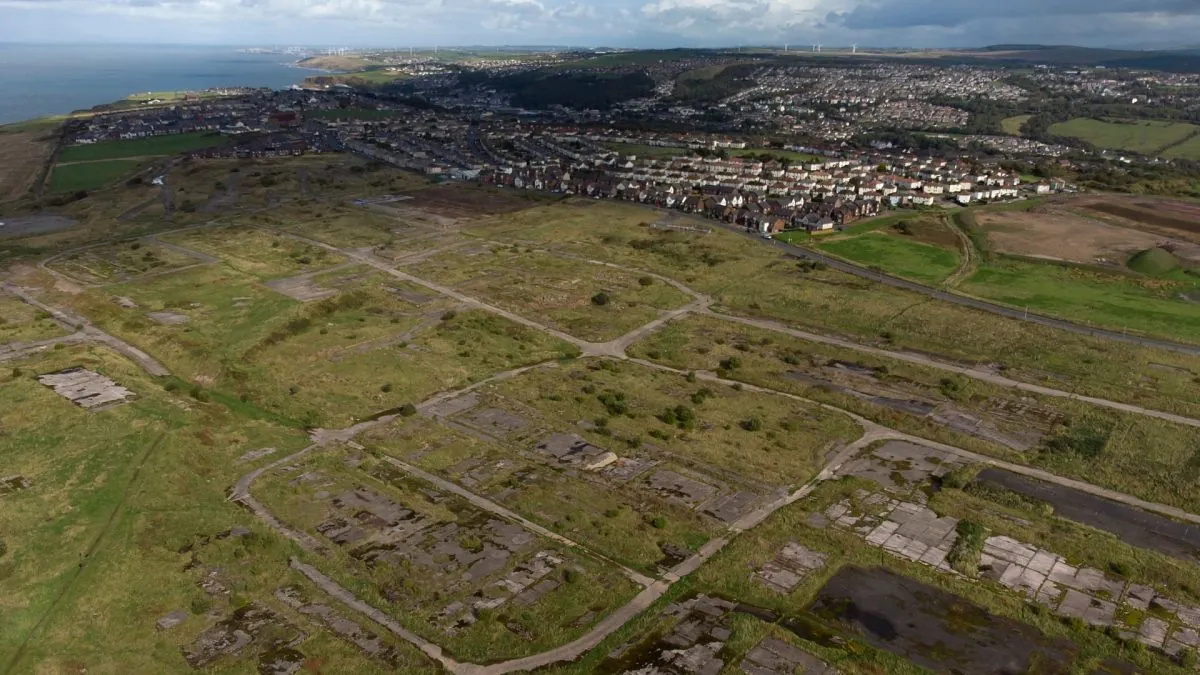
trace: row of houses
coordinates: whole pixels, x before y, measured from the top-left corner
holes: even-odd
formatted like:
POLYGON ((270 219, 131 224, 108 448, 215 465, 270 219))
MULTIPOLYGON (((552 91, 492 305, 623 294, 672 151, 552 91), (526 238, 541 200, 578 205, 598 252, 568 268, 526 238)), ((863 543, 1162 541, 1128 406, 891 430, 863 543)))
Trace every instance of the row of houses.
POLYGON ((863 218, 879 215, 881 203, 838 196, 829 200, 794 197, 787 199, 776 199, 719 185, 693 186, 658 185, 652 182, 623 180, 608 173, 556 167, 537 167, 514 170, 492 170, 481 172, 478 179, 482 184, 632 202, 699 215, 765 233, 775 233, 792 229, 804 229, 811 232, 832 231, 863 218))

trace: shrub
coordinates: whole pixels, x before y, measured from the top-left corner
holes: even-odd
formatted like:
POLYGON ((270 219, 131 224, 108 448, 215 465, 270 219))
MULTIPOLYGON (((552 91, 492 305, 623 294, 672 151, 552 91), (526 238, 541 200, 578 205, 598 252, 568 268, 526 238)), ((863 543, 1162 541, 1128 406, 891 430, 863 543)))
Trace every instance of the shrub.
POLYGON ((441 319, 444 321, 448 321, 452 320, 457 316, 457 312, 454 310, 448 310, 442 314, 441 319))
POLYGON ((207 402, 209 398, 207 393, 199 385, 195 385, 189 390, 189 395, 194 399, 201 402, 207 402))
POLYGON ((752 417, 742 421, 740 425, 744 430, 754 432, 758 431, 762 429, 762 421, 756 417, 752 417))
POLYGON ((404 417, 411 417, 417 414, 417 410, 414 404, 410 403, 405 403, 399 410, 399 414, 404 417))
POLYGON ((139 242, 135 242, 130 246, 131 250, 139 250, 141 247, 141 243, 139 242))
POLYGON ((693 371, 689 371, 685 378, 687 382, 692 383, 696 383, 697 379, 696 373, 693 371))
POLYGON ((657 529, 664 529, 667 525, 668 522, 666 518, 662 516, 654 516, 650 521, 651 526, 657 529))
POLYGON ((23 371, 18 367, 14 367, 12 370, 11 375, 14 379, 21 377, 23 371))
POLYGON ((610 298, 608 294, 604 292, 600 292, 592 296, 591 301, 594 305, 599 306, 604 306, 610 303, 610 298))
POLYGON ((720 362, 720 367, 722 370, 731 371, 741 367, 742 363, 739 357, 735 356, 732 356, 720 362))
POLYGON ((380 388, 381 392, 386 393, 390 393, 394 386, 390 383, 385 383, 380 388))
POLYGON ((641 286, 646 287, 653 285, 654 281, 653 277, 647 276, 641 276, 638 281, 641 286))
POLYGON ((569 584, 573 584, 577 581, 579 577, 579 573, 575 569, 571 568, 564 568, 562 576, 564 581, 569 584))
POLYGON ((1116 575, 1123 577, 1128 577, 1130 574, 1129 566, 1123 562, 1119 561, 1111 561, 1108 565, 1109 570, 1116 575))
POLYGON ((603 404, 610 415, 615 416, 626 414, 628 411, 628 405, 626 401, 626 395, 622 392, 610 390, 606 390, 597 396, 598 401, 603 404))

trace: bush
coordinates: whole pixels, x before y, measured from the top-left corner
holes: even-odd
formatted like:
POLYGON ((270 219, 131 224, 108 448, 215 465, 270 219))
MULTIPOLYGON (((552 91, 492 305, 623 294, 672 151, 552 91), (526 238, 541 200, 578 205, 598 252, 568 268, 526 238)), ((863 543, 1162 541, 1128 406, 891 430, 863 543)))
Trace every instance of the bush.
POLYGON ((626 414, 628 411, 628 405, 626 401, 626 395, 622 392, 607 390, 597 396, 598 401, 603 404, 610 415, 615 416, 626 414))
POLYGON ((685 378, 687 382, 692 383, 696 383, 697 379, 696 373, 693 371, 689 371, 685 378))
POLYGON ((731 371, 741 367, 742 363, 739 357, 735 356, 732 356, 720 362, 720 367, 722 370, 731 371))
POLYGON ((381 386, 380 390, 384 393, 390 393, 394 386, 390 383, 386 383, 381 386))
POLYGON ((399 410, 399 414, 404 417, 411 417, 417 414, 417 410, 414 404, 408 403, 402 406, 399 410))
POLYGON ((194 399, 201 402, 207 402, 209 399, 208 395, 199 385, 195 385, 189 390, 189 395, 194 399))
POLYGON ((564 582, 571 584, 575 583, 579 577, 579 573, 575 569, 571 568, 564 568, 562 575, 564 582))
POLYGON ((754 432, 758 431, 762 429, 762 423, 760 419, 756 417, 752 417, 742 421, 740 425, 744 430, 754 432))
POLYGON ((442 314, 441 319, 444 321, 448 321, 452 320, 457 316, 457 312, 454 310, 448 310, 442 314))
POLYGON ((645 276, 641 276, 638 281, 641 286, 646 287, 653 285, 654 281, 653 277, 645 276))
POLYGON ((666 518, 662 516, 656 516, 650 520, 650 525, 656 529, 664 529, 667 525, 668 522, 666 518))
POLYGON ((177 392, 181 387, 178 381, 172 380, 166 382, 164 386, 165 391, 172 393, 177 392))
POLYGON ((131 250, 139 250, 141 247, 141 243, 139 242, 134 242, 130 247, 131 250))
POLYGON ((610 303, 610 298, 608 294, 604 292, 600 292, 591 297, 591 301, 594 305, 599 306, 604 306, 610 303))
POLYGON ((1129 566, 1123 562, 1119 561, 1111 561, 1108 565, 1109 570, 1116 575, 1123 577, 1129 577, 1130 573, 1129 566))
POLYGON ((1182 668, 1191 672, 1196 670, 1199 661, 1196 650, 1189 648, 1184 648, 1178 653, 1177 658, 1182 668))
POLYGON ((23 371, 18 367, 14 367, 11 372, 11 376, 15 379, 21 377, 23 371))

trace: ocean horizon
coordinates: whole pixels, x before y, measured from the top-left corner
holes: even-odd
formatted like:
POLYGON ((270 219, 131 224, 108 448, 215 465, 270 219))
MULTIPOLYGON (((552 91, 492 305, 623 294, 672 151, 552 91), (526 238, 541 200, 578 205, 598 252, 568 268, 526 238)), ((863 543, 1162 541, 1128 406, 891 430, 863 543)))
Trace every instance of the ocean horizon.
POLYGON ((296 67, 288 55, 245 53, 235 46, 113 45, 64 45, 0 43, 0 125, 89 108, 146 92, 200 90, 215 87, 267 87, 278 89, 302 82, 312 71, 296 67))

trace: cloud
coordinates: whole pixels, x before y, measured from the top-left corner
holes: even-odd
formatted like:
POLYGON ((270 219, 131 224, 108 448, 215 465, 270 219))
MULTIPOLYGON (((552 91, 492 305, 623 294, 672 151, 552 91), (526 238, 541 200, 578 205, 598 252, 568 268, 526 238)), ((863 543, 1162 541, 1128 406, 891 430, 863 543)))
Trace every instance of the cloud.
POLYGON ((1008 0, 1002 3, 973 0, 0 0, 0 40, 70 41, 80 36, 105 35, 109 41, 144 41, 147 30, 163 41, 181 41, 198 34, 236 43, 358 44, 373 46, 416 44, 603 44, 617 46, 719 46, 816 42, 884 46, 965 46, 1004 42, 1121 44, 1195 40, 1200 33, 1200 0, 1008 0))
POLYGON ((979 20, 1018 17, 1032 27, 1044 21, 1068 17, 1087 17, 1091 20, 1101 16, 1114 17, 1126 15, 1200 15, 1200 4, 1195 0, 1056 0, 1052 3, 1045 0, 1008 0, 1004 2, 974 2, 967 0, 868 0, 847 11, 836 12, 832 15, 844 27, 853 30, 928 26, 950 28, 963 26, 979 20))

